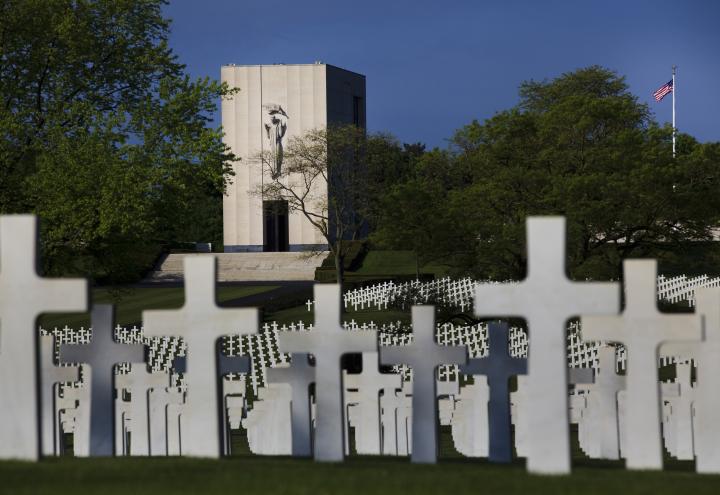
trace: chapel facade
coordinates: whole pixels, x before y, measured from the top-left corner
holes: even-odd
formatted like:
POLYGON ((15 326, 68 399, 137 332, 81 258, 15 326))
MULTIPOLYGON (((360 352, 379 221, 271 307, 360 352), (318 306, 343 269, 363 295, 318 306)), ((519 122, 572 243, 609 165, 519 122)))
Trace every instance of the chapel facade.
POLYGON ((223 199, 224 252, 263 252, 323 250, 327 248, 326 240, 300 212, 288 211, 287 204, 261 196, 262 183, 281 171, 283 164, 283 148, 292 136, 300 136, 310 130, 337 124, 353 124, 362 128, 366 127, 365 76, 327 64, 317 62, 313 64, 234 65, 222 66, 221 80, 239 91, 233 97, 223 101, 221 106, 224 141, 240 160, 233 165, 235 173, 223 199), (273 158, 273 163, 264 165, 259 157, 268 150, 273 158))

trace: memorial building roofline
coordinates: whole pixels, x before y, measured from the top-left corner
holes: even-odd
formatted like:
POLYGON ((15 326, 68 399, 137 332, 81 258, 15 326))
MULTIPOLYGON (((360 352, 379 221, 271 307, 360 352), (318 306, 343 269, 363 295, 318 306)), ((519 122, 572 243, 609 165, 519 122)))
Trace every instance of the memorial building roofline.
POLYGON ((337 66, 330 64, 318 61, 313 63, 285 63, 263 64, 236 64, 230 63, 221 65, 221 68, 232 67, 266 67, 289 66, 287 67, 296 66, 313 66, 320 65, 343 71, 354 74, 363 78, 367 77, 364 74, 337 66))

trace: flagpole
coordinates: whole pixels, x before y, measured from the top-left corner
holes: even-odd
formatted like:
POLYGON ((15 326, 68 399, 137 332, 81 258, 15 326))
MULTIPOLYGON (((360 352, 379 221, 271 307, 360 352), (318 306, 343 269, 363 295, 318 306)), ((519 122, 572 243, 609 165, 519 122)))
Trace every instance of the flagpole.
POLYGON ((672 67, 672 86, 673 84, 672 93, 672 149, 673 159, 676 155, 676 111, 675 102, 676 86, 675 82, 676 74, 676 67, 674 64, 672 67))

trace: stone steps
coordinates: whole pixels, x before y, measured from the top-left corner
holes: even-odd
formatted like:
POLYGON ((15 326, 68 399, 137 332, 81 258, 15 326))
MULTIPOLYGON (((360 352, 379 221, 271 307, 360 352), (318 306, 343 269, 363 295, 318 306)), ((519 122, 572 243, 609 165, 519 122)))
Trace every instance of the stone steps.
MULTIPOLYGON (((305 252, 263 252, 259 253, 214 253, 218 261, 218 281, 275 281, 314 280, 315 270, 325 258, 327 253, 316 255, 305 252)), ((208 256, 208 254, 193 253, 183 254, 174 253, 165 256, 160 262, 154 271, 146 277, 145 282, 177 282, 183 279, 183 261, 185 257, 198 256, 208 256)))

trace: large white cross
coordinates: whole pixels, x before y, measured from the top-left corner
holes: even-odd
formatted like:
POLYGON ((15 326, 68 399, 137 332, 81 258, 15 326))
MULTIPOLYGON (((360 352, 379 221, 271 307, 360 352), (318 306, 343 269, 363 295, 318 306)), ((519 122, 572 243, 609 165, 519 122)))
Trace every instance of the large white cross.
POLYGON ((152 310, 143 312, 145 337, 172 336, 182 338, 187 346, 187 369, 184 376, 187 387, 186 399, 182 411, 182 455, 215 458, 222 454, 223 430, 220 421, 221 404, 219 387, 217 342, 220 337, 228 335, 245 335, 257 333, 259 326, 259 316, 257 308, 218 308, 216 300, 216 279, 217 265, 216 258, 210 254, 184 257, 185 302, 182 308, 175 310, 152 310))
POLYGON ((527 321, 529 344, 527 406, 532 413, 527 418, 527 467, 530 472, 546 474, 569 474, 571 467, 569 432, 566 339, 567 323, 570 318, 581 315, 604 314, 617 314, 619 307, 619 287, 617 283, 575 282, 568 279, 565 269, 566 250, 565 217, 529 217, 526 224, 527 240, 527 278, 520 283, 477 284, 475 298, 475 312, 478 317, 521 317, 527 321))
POLYGON ((314 330, 307 332, 278 332, 278 348, 280 352, 299 353, 309 353, 315 357, 316 409, 316 422, 314 452, 314 459, 320 461, 342 461, 344 457, 344 432, 345 413, 343 407, 341 364, 342 356, 349 353, 358 353, 377 350, 377 336, 375 330, 347 331, 340 325, 341 299, 341 287, 336 284, 316 284, 314 288, 315 310, 315 321, 314 330))
POLYGON ((122 362, 142 363, 144 359, 144 346, 140 344, 124 344, 116 342, 114 338, 114 316, 113 305, 100 305, 93 306, 91 314, 92 332, 90 342, 86 344, 61 344, 60 349, 60 363, 83 363, 89 365, 89 382, 85 379, 85 386, 89 388, 90 427, 89 450, 90 456, 113 456, 115 452, 115 366, 122 362))
POLYGON ((696 310, 703 318, 703 333, 704 341, 697 345, 697 350, 694 356, 697 364, 697 375, 694 431, 695 429, 695 446, 696 468, 698 473, 720 474, 720 415, 720 391, 718 386, 720 378, 720 287, 699 289, 696 293, 696 310))
POLYGON ((438 366, 445 364, 465 364, 467 351, 463 346, 445 346, 436 344, 435 306, 412 306, 413 343, 409 345, 381 347, 380 352, 381 363, 385 365, 405 364, 411 367, 413 371, 412 394, 412 451, 411 460, 415 463, 435 463, 437 459, 438 419, 437 383, 436 378, 438 366))
POLYGON ((589 341, 598 340, 624 343, 628 353, 626 376, 625 428, 624 437, 626 441, 623 447, 627 467, 631 469, 662 469, 663 461, 660 426, 661 419, 660 388, 658 380, 658 350, 661 344, 668 341, 699 340, 701 336, 701 321, 699 315, 663 314, 657 310, 657 272, 655 260, 625 260, 624 265, 625 295, 625 308, 621 316, 583 316, 581 320, 583 339, 589 341))
POLYGON ((0 408, 0 459, 14 459, 37 460, 40 452, 38 390, 37 328, 36 321, 40 314, 51 312, 83 312, 87 310, 88 298, 87 282, 81 279, 53 280, 44 279, 38 276, 36 249, 38 237, 36 216, 30 215, 2 215, 0 219, 0 388, 2 395, 0 408))

